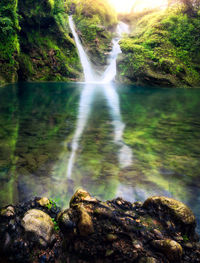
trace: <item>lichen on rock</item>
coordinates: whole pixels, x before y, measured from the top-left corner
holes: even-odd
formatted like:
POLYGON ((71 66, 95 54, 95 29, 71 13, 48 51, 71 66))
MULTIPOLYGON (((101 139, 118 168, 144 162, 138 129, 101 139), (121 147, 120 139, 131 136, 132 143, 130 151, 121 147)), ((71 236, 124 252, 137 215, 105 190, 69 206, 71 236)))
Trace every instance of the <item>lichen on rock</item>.
POLYGON ((28 240, 35 242, 37 244, 41 245, 42 247, 46 247, 52 243, 55 238, 54 233, 54 225, 50 216, 42 211, 37 209, 34 209, 27 211, 22 220, 22 226, 23 226, 25 230, 25 234, 28 240))

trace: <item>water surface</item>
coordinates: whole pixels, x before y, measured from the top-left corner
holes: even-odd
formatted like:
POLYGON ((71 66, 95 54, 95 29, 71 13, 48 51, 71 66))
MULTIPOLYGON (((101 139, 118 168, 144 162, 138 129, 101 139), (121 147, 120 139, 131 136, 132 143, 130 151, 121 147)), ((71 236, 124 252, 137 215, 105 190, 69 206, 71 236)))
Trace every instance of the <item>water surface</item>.
POLYGON ((68 164, 72 148, 72 142, 76 128, 81 93, 84 89, 86 84, 74 83, 22 83, 15 85, 10 85, 0 89, 0 206, 19 201, 25 201, 36 195, 50 197, 57 200, 60 205, 67 206, 72 193, 79 187, 83 187, 92 194, 102 199, 111 199, 120 196, 130 201, 140 200, 142 201, 151 195, 163 195, 175 198, 184 202, 190 206, 200 221, 200 119, 199 115, 200 105, 200 89, 175 89, 141 87, 112 84, 112 88, 118 95, 120 107, 120 122, 124 124, 123 135, 123 145, 132 150, 132 163, 125 167, 120 164, 119 155, 121 144, 116 142, 117 126, 113 120, 112 109, 109 105, 105 92, 105 84, 93 84, 93 97, 89 104, 91 108, 79 142, 71 177, 67 177, 68 164))

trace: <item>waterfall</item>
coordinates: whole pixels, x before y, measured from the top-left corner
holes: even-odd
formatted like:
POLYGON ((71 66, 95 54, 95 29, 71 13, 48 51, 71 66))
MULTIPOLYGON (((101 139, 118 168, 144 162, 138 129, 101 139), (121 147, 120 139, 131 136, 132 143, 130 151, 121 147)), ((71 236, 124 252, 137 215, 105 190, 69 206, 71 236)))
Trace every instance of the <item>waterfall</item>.
POLYGON ((125 144, 123 140, 123 134, 125 126, 122 120, 121 116, 119 99, 118 95, 111 82, 113 81, 115 77, 117 72, 116 68, 116 64, 117 58, 121 51, 119 44, 120 37, 122 36, 122 33, 128 33, 128 27, 125 23, 120 22, 117 28, 117 37, 113 39, 113 48, 110 54, 109 59, 109 64, 105 72, 101 81, 95 80, 94 74, 90 63, 86 53, 76 32, 75 27, 72 16, 69 16, 69 24, 76 43, 81 62, 83 69, 86 84, 81 94, 79 106, 78 117, 75 133, 72 141, 71 152, 68 164, 67 175, 68 178, 71 178, 76 156, 76 153, 79 147, 79 142, 84 130, 88 120, 91 110, 91 105, 93 101, 93 97, 95 88, 95 83, 103 86, 102 91, 105 96, 110 109, 110 113, 112 118, 114 129, 115 136, 114 139, 115 143, 120 147, 118 156, 120 165, 121 167, 125 167, 129 166, 132 162, 132 150, 127 146, 125 144))
POLYGON ((104 83, 108 83, 112 81, 113 81, 116 76, 117 72, 117 59, 119 54, 122 53, 120 48, 119 41, 123 34, 128 34, 129 32, 129 26, 122 22, 120 22, 117 27, 116 33, 117 33, 116 39, 115 37, 112 42, 113 44, 113 48, 110 54, 109 58, 110 62, 104 74, 101 82, 104 83))
POLYGON ((79 55, 81 63, 83 68, 85 80, 85 82, 93 82, 94 80, 94 74, 88 58, 86 52, 84 50, 80 40, 77 33, 75 29, 75 27, 72 16, 69 16, 69 25, 70 27, 75 40, 79 55))

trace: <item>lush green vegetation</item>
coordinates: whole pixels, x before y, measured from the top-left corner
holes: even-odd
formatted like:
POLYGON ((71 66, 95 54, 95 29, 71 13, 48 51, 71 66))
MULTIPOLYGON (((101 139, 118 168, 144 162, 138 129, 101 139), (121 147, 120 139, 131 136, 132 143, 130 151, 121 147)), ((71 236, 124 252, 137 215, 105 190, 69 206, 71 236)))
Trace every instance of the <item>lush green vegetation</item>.
POLYGON ((73 40, 69 36, 69 30, 67 22, 68 18, 65 9, 63 0, 55 1, 37 1, 33 2, 28 0, 24 1, 20 0, 18 5, 19 13, 21 17, 20 21, 21 29, 20 34, 21 52, 19 61, 20 65, 19 77, 23 80, 45 80, 49 81, 60 80, 68 80, 71 78, 75 78, 79 77, 80 65, 79 60, 73 40))
POLYGON ((68 18, 65 5, 63 0, 50 0, 34 1, 28 0, 22 1, 10 0, 8 1, 1 1, 0 6, 0 84, 17 81, 17 79, 22 80, 46 80, 50 81, 61 80, 67 80, 79 78, 81 69, 77 52, 73 39, 69 35, 68 18))
POLYGON ((17 13, 17 0, 1 0, 0 3, 0 84, 2 83, 3 84, 7 82, 13 82, 17 80, 17 76, 16 72, 18 67, 18 62, 17 64, 16 59, 19 53, 19 44, 18 40, 17 33, 19 30, 18 18, 17 13))
POLYGON ((155 10, 151 11, 146 11, 140 14, 130 15, 129 20, 132 24, 133 31, 131 37, 121 40, 121 47, 124 54, 124 58, 119 64, 119 69, 122 79, 125 79, 142 84, 147 83, 151 85, 198 86, 200 82, 200 40, 200 12, 196 10, 191 17, 186 11, 189 9, 185 9, 181 4, 179 7, 170 7, 165 11, 155 10))
POLYGON ((92 61, 96 64, 105 64, 106 62, 108 52, 110 52, 112 35, 111 30, 117 23, 117 16, 115 11, 109 4, 107 0, 95 0, 97 1, 89 0, 85 1, 79 0, 69 0, 68 2, 75 5, 75 12, 74 17, 77 28, 80 32, 80 36, 85 46, 87 46, 88 51, 91 55, 92 61))

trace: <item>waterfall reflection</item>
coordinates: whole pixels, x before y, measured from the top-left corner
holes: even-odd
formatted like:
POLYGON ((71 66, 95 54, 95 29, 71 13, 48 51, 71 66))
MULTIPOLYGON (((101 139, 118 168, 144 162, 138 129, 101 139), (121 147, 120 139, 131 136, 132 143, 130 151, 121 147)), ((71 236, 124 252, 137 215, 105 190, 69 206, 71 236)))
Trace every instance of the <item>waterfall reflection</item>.
POLYGON ((68 164, 67 173, 67 177, 70 178, 71 178, 71 176, 75 160, 76 156, 76 151, 78 150, 79 142, 80 139, 83 133, 85 127, 87 123, 88 119, 91 109, 91 105, 93 100, 94 90, 94 85, 90 84, 86 84, 81 94, 79 105, 78 119, 77 121, 76 130, 72 141, 72 145, 71 147, 72 149, 68 164))
POLYGON ((114 135, 114 140, 117 145, 120 146, 118 157, 120 166, 124 168, 131 165, 132 163, 132 152, 131 148, 126 145, 123 140, 123 135, 125 127, 125 125, 122 120, 120 109, 120 106, 119 97, 115 89, 112 84, 108 84, 103 86, 103 88, 104 94, 107 100, 108 105, 110 109, 111 116, 113 121, 114 131, 115 137, 114 135))

